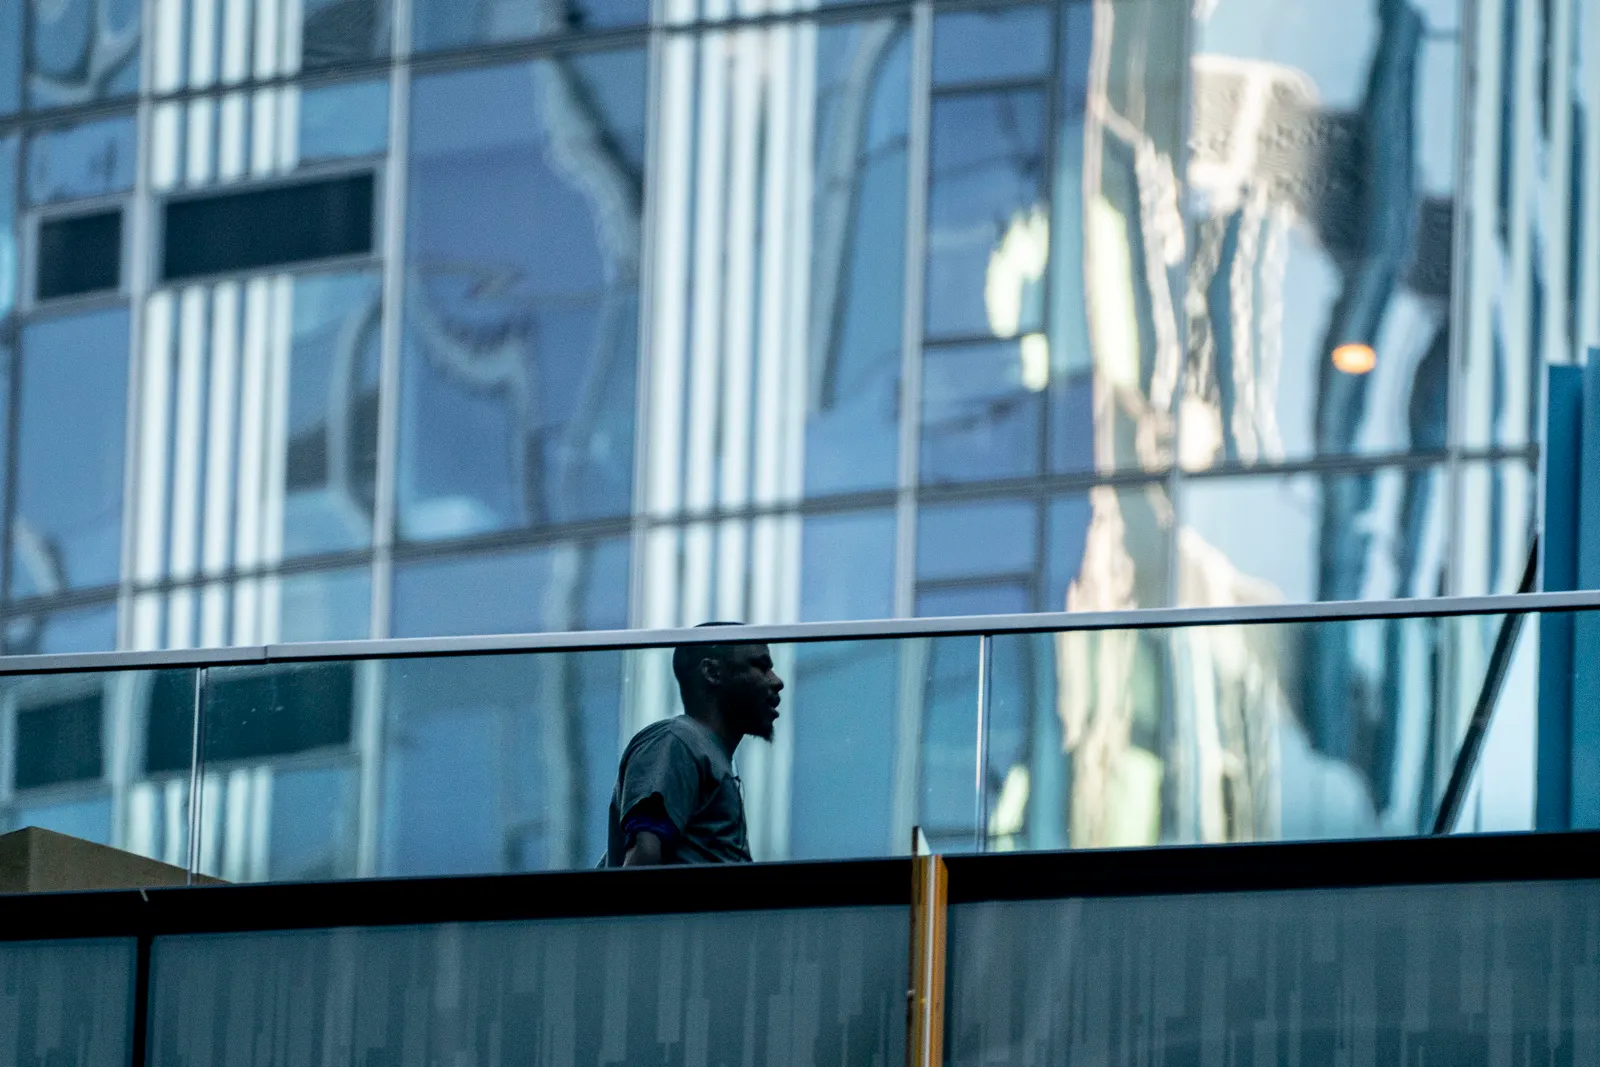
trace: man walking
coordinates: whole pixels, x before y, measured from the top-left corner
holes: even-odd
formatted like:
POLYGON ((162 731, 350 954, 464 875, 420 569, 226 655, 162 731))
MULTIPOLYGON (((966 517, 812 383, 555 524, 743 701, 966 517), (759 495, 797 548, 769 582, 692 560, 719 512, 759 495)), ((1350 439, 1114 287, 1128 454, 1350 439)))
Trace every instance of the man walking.
MULTIPOLYGON (((673 668, 686 714, 648 725, 631 740, 622 757, 609 813, 607 866, 750 862, 741 786, 731 763, 736 748, 747 734, 771 741, 784 682, 774 671, 769 648, 761 643, 683 645, 674 650, 673 668)), ((708 627, 738 624, 706 623, 708 627)))

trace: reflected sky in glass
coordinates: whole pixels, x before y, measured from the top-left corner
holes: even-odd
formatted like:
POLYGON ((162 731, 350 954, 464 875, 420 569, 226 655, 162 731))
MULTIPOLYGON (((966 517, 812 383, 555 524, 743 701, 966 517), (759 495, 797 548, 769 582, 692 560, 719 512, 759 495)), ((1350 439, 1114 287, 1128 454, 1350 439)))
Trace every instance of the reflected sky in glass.
POLYGON ((11 0, 11 4, 28 3, 31 34, 29 49, 32 71, 26 95, 32 108, 66 107, 131 95, 138 87, 141 0, 11 0))
POLYGON ((33 204, 53 203, 102 196, 132 189, 136 165, 136 124, 132 115, 92 121, 36 134, 30 139, 28 149, 28 197, 33 204))
POLYGON ((128 370, 128 314, 124 307, 34 322, 23 330, 17 439, 16 515, 13 522, 11 597, 50 595, 72 589, 114 584, 119 576, 128 370))
POLYGON ((628 514, 631 497, 642 175, 645 54, 639 51, 557 58, 417 79, 413 96, 406 335, 400 426, 399 530, 408 539, 424 540, 628 514))
POLYGON ((299 159, 304 163, 378 155, 387 148, 389 120, 389 82, 384 79, 308 87, 301 92, 299 103, 299 159))
POLYGON ((1030 476, 1039 473, 1045 408, 1043 372, 1049 358, 1028 360, 1033 347, 1013 341, 988 345, 927 348, 923 358, 923 399, 920 474, 924 484, 981 481, 1030 476))
POLYGON ((933 84, 937 89, 966 83, 1049 76, 1054 42, 1051 9, 1045 5, 1018 8, 945 13, 935 19, 933 53, 933 84))
POLYGON ((575 0, 559 3, 548 0, 414 0, 413 17, 414 46, 420 51, 433 51, 533 38, 588 29, 603 29, 646 24, 649 16, 649 0, 575 0))

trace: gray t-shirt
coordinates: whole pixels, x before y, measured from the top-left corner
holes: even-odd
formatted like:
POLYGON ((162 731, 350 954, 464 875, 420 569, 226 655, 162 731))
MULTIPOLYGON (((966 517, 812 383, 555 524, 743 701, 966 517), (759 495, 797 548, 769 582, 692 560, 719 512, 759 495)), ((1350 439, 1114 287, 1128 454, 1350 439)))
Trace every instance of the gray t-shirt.
POLYGON ((607 866, 622 866, 627 846, 623 824, 637 810, 663 812, 677 835, 667 844, 665 862, 685 864, 750 862, 741 790, 730 758, 713 729, 684 714, 646 726, 630 742, 623 755, 610 808, 607 866), (659 809, 647 802, 658 797, 659 809))

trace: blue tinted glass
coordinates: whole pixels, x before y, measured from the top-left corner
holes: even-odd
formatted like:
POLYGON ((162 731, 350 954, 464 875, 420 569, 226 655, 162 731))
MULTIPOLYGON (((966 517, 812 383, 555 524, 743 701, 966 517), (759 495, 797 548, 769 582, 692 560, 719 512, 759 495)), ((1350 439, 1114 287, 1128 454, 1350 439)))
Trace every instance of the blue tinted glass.
POLYGON ((1028 7, 1001 11, 977 11, 941 14, 935 21, 933 79, 936 86, 983 81, 1048 75, 1053 41, 1050 8, 1028 7))
POLYGON ((17 214, 16 190, 20 151, 20 138, 14 135, 0 139, 0 323, 8 317, 16 303, 18 276, 17 214))
POLYGON ((21 804, 15 810, 13 817, 16 828, 33 826, 104 845, 110 845, 112 834, 112 804, 109 794, 85 798, 38 804, 21 804))
POLYGON ((132 115, 64 127, 34 135, 28 144, 28 198, 35 204, 68 201, 124 192, 133 186, 136 163, 136 125, 132 115))
POLYGON ((299 157, 302 162, 369 156, 383 153, 388 143, 389 105, 389 84, 386 79, 307 88, 301 92, 299 107, 299 157))
POLYGON ((1012 342, 991 345, 929 348, 924 351, 921 474, 923 483, 957 482, 1027 476, 1038 473, 1041 455, 1045 384, 1040 371, 1026 364, 1043 335, 1033 335, 1027 344, 1012 342))
POLYGON ((376 468, 378 384, 381 332, 381 281, 376 272, 300 276, 293 281, 292 330, 283 544, 285 557, 361 548, 370 544, 376 468))
POLYGON ((0 1017, 8 1021, 0 1037, 0 1061, 9 1064, 70 1064, 76 1067, 124 1067, 132 1060, 136 940, 126 939, 13 942, 0 944, 0 1017))
POLYGON ((605 849, 606 816, 622 740, 623 683, 627 675, 627 654, 620 652, 575 653, 393 661, 385 669, 387 761, 393 770, 385 800, 386 819, 379 873, 392 875, 466 873, 593 866, 605 849))
POLYGON ((299 0, 303 7, 301 28, 301 69, 313 70, 360 62, 386 56, 389 52, 392 33, 391 0, 299 0))
POLYGON ((5 626, 5 652, 10 655, 33 654, 55 654, 112 651, 116 649, 117 606, 113 603, 63 611, 17 615, 7 619, 5 626))
POLYGON ((127 310, 120 308, 32 323, 23 331, 17 445, 16 514, 13 519, 12 596, 48 595, 76 588, 114 584, 119 575, 129 340, 127 310))
POLYGON ((312 767, 275 770, 271 778, 271 814, 266 869, 260 877, 276 881, 299 880, 328 880, 355 874, 351 861, 356 851, 354 818, 359 777, 354 767, 312 767))
POLYGON ((867 24, 823 27, 817 31, 817 137, 812 262, 812 340, 806 446, 806 491, 811 495, 892 486, 897 470, 902 323, 895 310, 903 304, 909 61, 909 36, 901 23, 886 20, 867 24))
POLYGON ((1047 581, 1039 611, 1069 610, 1068 591, 1083 571, 1092 511, 1088 496, 1072 495, 1056 499, 1049 504, 1047 524, 1047 581))
POLYGON ((9 114, 17 110, 21 104, 23 20, 23 5, 18 2, 0 4, 0 114, 9 114))
POLYGON ((888 618, 894 615, 894 591, 896 519, 893 511, 883 511, 858 514, 806 516, 803 526, 801 616, 806 621, 888 618))
POLYGON ((917 575, 920 581, 968 578, 975 576, 1032 573, 1037 537, 1037 506, 1027 501, 1003 500, 956 504, 926 505, 920 509, 918 518, 917 575))
POLYGON ((644 52, 557 59, 418 79, 414 88, 407 296, 398 509, 401 534, 410 539, 430 539, 628 514, 632 490, 634 390, 637 354, 644 52))
POLYGON ((27 93, 30 104, 38 108, 73 106, 133 94, 138 85, 141 0, 20 0, 31 5, 31 38, 29 51, 32 67, 27 93))
POLYGON ((395 566, 393 636, 436 636, 626 628, 629 544, 624 538, 400 563, 395 566))
POLYGON ((421 52, 532 38, 578 30, 643 25, 649 18, 649 0, 565 0, 561 3, 550 3, 545 0, 414 0, 414 47, 421 52))
POLYGON ((371 636, 371 573, 365 567, 339 571, 289 574, 280 578, 281 616, 279 639, 284 642, 364 639, 371 636))
POLYGON ((1030 90, 966 94, 935 99, 932 114, 926 324, 928 337, 1010 336, 1038 330, 1042 317, 1043 286, 1049 239, 1042 198, 1045 156, 1045 95, 1030 90))

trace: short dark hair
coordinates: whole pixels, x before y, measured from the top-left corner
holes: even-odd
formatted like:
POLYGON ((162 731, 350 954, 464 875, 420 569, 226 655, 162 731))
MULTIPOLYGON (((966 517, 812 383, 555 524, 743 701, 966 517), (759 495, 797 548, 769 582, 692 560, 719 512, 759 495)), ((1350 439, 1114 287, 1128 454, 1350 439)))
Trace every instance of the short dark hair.
MULTIPOLYGON (((674 650, 672 661, 673 673, 682 691, 688 689, 692 683, 699 663, 707 659, 726 661, 730 656, 735 645, 720 643, 697 644, 678 645, 674 650)), ((709 621, 700 624, 695 628, 743 626, 741 622, 725 621, 709 621)))

